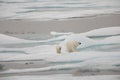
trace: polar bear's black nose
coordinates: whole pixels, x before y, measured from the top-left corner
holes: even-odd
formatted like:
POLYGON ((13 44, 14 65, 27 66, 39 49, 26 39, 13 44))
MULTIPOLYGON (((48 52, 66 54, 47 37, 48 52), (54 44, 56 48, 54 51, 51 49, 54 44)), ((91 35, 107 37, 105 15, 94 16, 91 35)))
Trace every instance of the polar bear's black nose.
POLYGON ((80 46, 81 43, 82 42, 78 42, 80 46))

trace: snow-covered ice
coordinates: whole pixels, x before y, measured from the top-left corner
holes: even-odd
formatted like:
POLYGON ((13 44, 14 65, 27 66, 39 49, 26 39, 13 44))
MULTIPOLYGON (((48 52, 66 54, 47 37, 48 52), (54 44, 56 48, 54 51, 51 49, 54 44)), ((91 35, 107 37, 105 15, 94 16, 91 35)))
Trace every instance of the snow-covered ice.
MULTIPOLYGON (((9 43, 13 44, 15 42, 24 45, 23 43, 37 43, 41 42, 42 43, 46 43, 42 45, 29 47, 31 46, 21 48, 17 47, 11 48, 2 47, 2 45, 1 45, 0 52, 0 61, 6 61, 25 60, 38 60, 38 59, 47 61, 48 62, 51 64, 55 64, 46 67, 38 68, 20 69, 12 69, 0 72, 0 74, 18 73, 27 72, 33 72, 40 71, 38 72, 46 71, 50 71, 72 69, 77 69, 75 68, 82 69, 94 69, 107 70, 111 69, 114 70, 119 70, 119 66, 115 66, 118 65, 120 65, 120 31, 120 27, 108 27, 110 28, 106 28, 98 29, 83 33, 60 33, 55 32, 54 35, 58 35, 50 39, 44 40, 40 40, 35 41, 31 40, 26 40, 0 34, 1 42, 0 44, 7 44, 10 45, 9 43), (82 44, 76 48, 80 51, 78 52, 68 53, 67 51, 63 51, 61 54, 57 54, 55 48, 57 44, 59 44, 65 47, 65 43, 69 40, 72 40, 70 39, 80 41, 82 44), (104 38, 100 39, 95 39, 88 36, 104 36, 104 38), (60 41, 58 42, 60 43, 48 44, 47 43, 54 42, 60 41)), ((64 79, 70 76, 71 78, 71 80, 76 79, 81 79, 88 80, 88 78, 91 78, 91 80, 94 80, 99 77, 100 79, 98 80, 107 80, 105 79, 112 80, 119 80, 119 76, 115 75, 107 77, 107 75, 97 76, 91 77, 93 76, 83 77, 74 77, 67 74, 63 74, 64 79)), ((47 77, 54 79, 58 78, 62 75, 55 75, 58 77, 54 78, 52 75, 47 77)), ((12 77, 7 77, 6 79, 12 80, 16 79, 16 76, 12 77)), ((32 78, 29 76, 23 76, 23 79, 26 79, 26 77, 32 78)), ((43 77, 43 79, 47 80, 47 78, 43 77)), ((4 79, 4 77, 0 78, 0 79, 4 79)))

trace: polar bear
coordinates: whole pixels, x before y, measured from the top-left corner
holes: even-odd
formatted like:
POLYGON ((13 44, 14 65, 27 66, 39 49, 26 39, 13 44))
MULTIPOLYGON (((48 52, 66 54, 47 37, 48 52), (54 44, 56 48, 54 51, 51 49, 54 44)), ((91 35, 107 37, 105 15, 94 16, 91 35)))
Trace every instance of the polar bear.
MULTIPOLYGON (((76 49, 81 43, 77 41, 73 40, 68 40, 70 41, 67 41, 65 45, 68 52, 76 52, 77 50, 76 49)), ((57 45, 56 48, 56 52, 60 54, 61 52, 62 47, 59 45, 57 45)))
POLYGON ((56 49, 57 53, 61 54, 59 53, 61 53, 61 46, 60 45, 56 45, 56 49))
POLYGON ((70 40, 66 42, 66 47, 68 52, 76 52, 77 50, 76 49, 81 43, 77 41, 73 40, 70 40))

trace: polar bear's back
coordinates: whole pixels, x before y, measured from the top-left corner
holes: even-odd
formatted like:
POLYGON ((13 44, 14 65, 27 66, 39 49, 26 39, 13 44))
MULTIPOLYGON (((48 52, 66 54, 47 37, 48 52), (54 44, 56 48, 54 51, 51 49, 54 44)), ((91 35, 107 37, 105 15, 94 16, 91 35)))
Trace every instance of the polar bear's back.
POLYGON ((80 42, 78 42, 74 40, 69 40, 71 41, 67 41, 66 43, 66 47, 69 53, 70 52, 74 52, 78 50, 76 50, 77 46, 81 45, 78 43, 80 42))

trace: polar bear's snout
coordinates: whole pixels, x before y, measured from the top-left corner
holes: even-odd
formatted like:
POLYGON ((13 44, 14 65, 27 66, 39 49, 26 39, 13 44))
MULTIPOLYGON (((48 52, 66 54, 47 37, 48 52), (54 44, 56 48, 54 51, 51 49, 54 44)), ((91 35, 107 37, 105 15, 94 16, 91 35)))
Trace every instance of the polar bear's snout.
POLYGON ((79 45, 81 45, 81 42, 78 42, 79 45))

